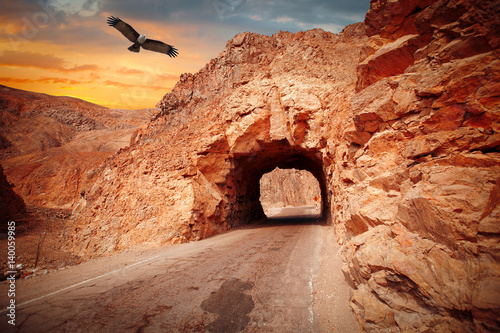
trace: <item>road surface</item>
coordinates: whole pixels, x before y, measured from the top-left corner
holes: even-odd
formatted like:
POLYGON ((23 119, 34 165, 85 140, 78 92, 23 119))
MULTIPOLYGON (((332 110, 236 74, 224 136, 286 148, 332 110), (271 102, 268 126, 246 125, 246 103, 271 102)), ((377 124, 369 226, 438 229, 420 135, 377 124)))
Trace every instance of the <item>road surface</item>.
MULTIPOLYGON (((1 311, 0 331, 5 332, 298 332, 355 332, 359 330, 348 308, 348 287, 341 277, 340 266, 327 274, 322 271, 325 246, 324 228, 330 227, 295 219, 291 221, 265 221, 251 227, 231 231, 202 241, 143 251, 129 251, 115 256, 89 261, 83 264, 37 277, 19 280, 16 284, 15 327, 8 323, 7 311, 1 311), (328 304, 333 307, 328 314, 321 310, 322 303, 332 297, 328 304), (332 279, 318 284, 315 279, 322 276, 332 279), (341 315, 334 325, 328 321, 341 315), (321 290, 315 290, 316 284, 321 286, 321 290)), ((6 309, 8 284, 1 286, 1 309, 6 309)))
POLYGON ((269 218, 274 219, 286 219, 293 220, 312 219, 316 219, 320 218, 321 211, 314 206, 305 206, 301 207, 292 207, 270 208, 270 214, 269 218))

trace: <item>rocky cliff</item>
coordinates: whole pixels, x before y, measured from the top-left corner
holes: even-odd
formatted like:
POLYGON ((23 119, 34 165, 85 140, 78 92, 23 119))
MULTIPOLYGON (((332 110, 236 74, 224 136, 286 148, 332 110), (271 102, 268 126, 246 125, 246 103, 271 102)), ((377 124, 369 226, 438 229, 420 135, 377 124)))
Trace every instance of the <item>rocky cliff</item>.
POLYGON ((24 213, 26 206, 22 198, 13 191, 12 186, 7 180, 4 174, 2 166, 0 164, 0 232, 6 232, 7 230, 8 222, 16 219, 18 215, 24 213))
POLYGON ((268 37, 244 32, 228 42, 225 50, 196 74, 183 74, 175 88, 160 101, 154 120, 134 135, 132 145, 119 151, 96 172, 95 180, 82 194, 81 205, 86 207, 79 216, 70 248, 88 257, 116 252, 138 244, 161 245, 201 239, 264 216, 259 199, 259 178, 276 167, 309 170, 319 182, 325 218, 336 228, 336 240, 343 244, 344 274, 354 290, 352 305, 363 328, 368 331, 473 332, 500 330, 500 271, 499 260, 500 212, 499 43, 500 31, 498 2, 490 0, 373 0, 365 22, 346 27, 339 35, 319 30, 295 33, 281 32, 268 37))
POLYGON ((263 175, 260 180, 260 201, 264 212, 268 217, 274 213, 273 208, 291 207, 314 206, 320 203, 319 198, 321 197, 319 184, 316 178, 309 172, 304 170, 290 169, 283 169, 277 168, 272 171, 263 175))

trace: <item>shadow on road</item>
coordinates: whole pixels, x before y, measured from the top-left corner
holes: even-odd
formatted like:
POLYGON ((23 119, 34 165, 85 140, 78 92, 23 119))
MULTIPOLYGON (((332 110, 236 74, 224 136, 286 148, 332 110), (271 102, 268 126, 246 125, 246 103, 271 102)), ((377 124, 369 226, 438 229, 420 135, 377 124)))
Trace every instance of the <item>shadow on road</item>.
POLYGON ((295 225, 309 225, 314 224, 323 225, 327 225, 326 220, 321 216, 320 212, 314 209, 314 206, 307 206, 305 207, 285 207, 280 210, 276 213, 270 217, 251 223, 247 228, 256 228, 280 226, 295 225))

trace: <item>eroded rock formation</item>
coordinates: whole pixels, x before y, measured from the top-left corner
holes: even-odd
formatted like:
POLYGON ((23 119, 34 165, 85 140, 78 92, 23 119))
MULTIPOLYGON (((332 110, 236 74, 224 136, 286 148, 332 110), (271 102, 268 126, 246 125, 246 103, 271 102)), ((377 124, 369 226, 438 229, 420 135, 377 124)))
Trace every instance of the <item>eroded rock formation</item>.
POLYGON ((319 205, 321 201, 321 196, 319 184, 316 178, 309 172, 304 170, 290 169, 283 169, 277 168, 270 172, 263 175, 260 181, 260 201, 265 214, 269 216, 275 213, 271 208, 313 206, 319 205))
POLYGON ((348 91, 354 92, 356 83, 356 65, 360 60, 359 50, 366 39, 363 23, 348 28, 341 36, 319 30, 295 34, 284 32, 268 37, 245 32, 229 41, 225 51, 196 74, 184 74, 171 94, 166 95, 158 105, 160 110, 148 127, 138 132, 131 147, 121 151, 103 167, 101 176, 85 194, 85 200, 90 207, 79 218, 81 224, 76 231, 75 243, 82 254, 93 255, 121 250, 135 243, 151 242, 158 245, 200 239, 264 216, 259 200, 259 178, 277 167, 309 170, 320 182, 323 198, 328 196, 325 170, 322 165, 323 155, 328 155, 326 134, 334 132, 331 126, 342 123, 342 117, 336 118, 334 113, 345 114, 349 100, 348 91), (102 227, 108 229, 106 238, 97 231, 102 227))
POLYGON ((93 170, 119 149, 130 144, 133 131, 151 117, 151 110, 126 110, 110 109, 71 97, 59 97, 24 91, 0 85, 0 160, 8 180, 14 187, 15 192, 22 197, 27 204, 39 207, 72 210, 78 203, 81 191, 87 182, 92 182, 94 174, 93 170))
POLYGON ((338 241, 343 244, 344 272, 355 292, 351 303, 363 328, 372 332, 403 331, 478 332, 500 330, 500 270, 499 266, 500 206, 499 49, 500 38, 498 2, 485 0, 392 1, 374 0, 364 22, 346 27, 339 35, 318 30, 295 33, 280 32, 269 37, 243 32, 227 43, 226 49, 196 74, 184 74, 174 89, 162 99, 153 121, 134 135, 133 144, 114 155, 97 171, 96 180, 84 191, 81 203, 87 207, 78 217, 71 249, 89 257, 113 253, 137 244, 160 245, 201 239, 263 216, 258 183, 261 176, 277 167, 309 170, 319 182, 327 221, 334 225, 338 241))

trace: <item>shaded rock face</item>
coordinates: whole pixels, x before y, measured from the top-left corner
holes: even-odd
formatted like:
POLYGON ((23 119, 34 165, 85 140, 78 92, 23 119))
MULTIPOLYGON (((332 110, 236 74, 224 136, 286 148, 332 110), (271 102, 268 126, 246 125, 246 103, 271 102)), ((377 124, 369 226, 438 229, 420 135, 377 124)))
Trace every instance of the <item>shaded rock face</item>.
POLYGON ((15 221, 16 217, 20 214, 24 212, 26 207, 24 202, 22 198, 13 191, 12 186, 7 180, 4 174, 2 166, 0 164, 0 227, 2 232, 7 232, 7 222, 11 221, 15 221))
POLYGON ((92 182, 95 174, 93 170, 119 149, 130 144, 130 140, 135 130, 152 116, 152 110, 136 110, 132 111, 110 109, 70 97, 57 97, 0 86, 0 160, 8 180, 14 187, 12 189, 23 198, 26 204, 40 207, 58 209, 74 209, 79 203, 81 191, 87 182, 92 182))
POLYGON ((310 172, 304 170, 290 169, 283 169, 277 168, 272 171, 263 175, 260 181, 260 201, 265 214, 269 216, 273 213, 272 208, 292 207, 315 206, 321 202, 321 196, 319 183, 310 172))
POLYGON ((347 27, 338 35, 318 30, 295 33, 281 32, 269 37, 243 32, 227 43, 226 49, 196 74, 184 74, 174 89, 161 100, 154 121, 133 136, 133 144, 107 160, 83 195, 86 208, 78 217, 71 249, 89 257, 113 253, 137 244, 162 245, 201 239, 264 216, 258 191, 260 177, 276 168, 308 170, 319 182, 325 218, 333 225, 345 260, 343 270, 354 291, 352 305, 364 330, 376 332, 424 331, 445 332, 498 331, 500 310, 499 222, 500 216, 499 90, 499 9, 496 1, 379 1, 373 1, 365 22, 347 27))

